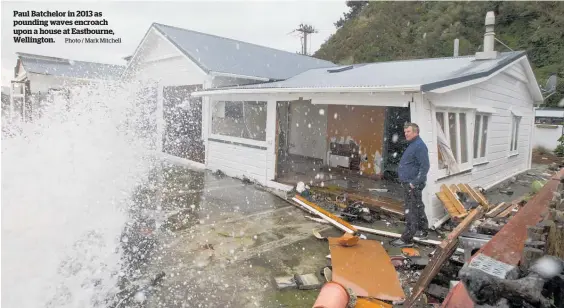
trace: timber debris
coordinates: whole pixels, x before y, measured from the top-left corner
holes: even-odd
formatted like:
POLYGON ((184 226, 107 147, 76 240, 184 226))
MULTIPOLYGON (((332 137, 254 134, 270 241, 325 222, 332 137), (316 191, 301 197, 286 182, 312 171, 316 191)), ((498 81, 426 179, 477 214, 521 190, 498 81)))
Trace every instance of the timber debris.
POLYGON ((448 214, 436 226, 436 233, 428 239, 414 238, 415 242, 422 246, 394 251, 377 237, 398 238, 401 234, 382 226, 383 221, 392 228, 400 224, 403 216, 397 201, 361 195, 344 189, 312 187, 307 187, 287 199, 291 203, 310 214, 309 219, 320 223, 331 224, 343 232, 342 237, 328 237, 313 229, 313 234, 317 239, 327 242, 331 253, 327 258, 330 265, 320 270, 326 281, 320 292, 320 296, 327 293, 329 289, 346 294, 349 307, 385 307, 400 303, 404 307, 414 307, 419 304, 444 304, 447 308, 457 290, 464 290, 463 306, 457 305, 452 307, 472 307, 477 304, 507 303, 505 307, 564 307, 564 260, 564 181, 559 176, 564 174, 564 168, 558 176, 542 181, 535 180, 531 186, 533 194, 493 204, 487 197, 484 190, 465 183, 442 185, 436 194, 448 214), (376 278, 383 276, 386 271, 386 285, 376 278), (548 273, 542 269, 548 265, 554 269, 548 273))

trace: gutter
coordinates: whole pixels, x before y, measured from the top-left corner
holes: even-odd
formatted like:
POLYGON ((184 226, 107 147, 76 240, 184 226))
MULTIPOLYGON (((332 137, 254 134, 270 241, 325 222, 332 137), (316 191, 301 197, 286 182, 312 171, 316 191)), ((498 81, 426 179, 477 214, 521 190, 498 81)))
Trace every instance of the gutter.
POLYGON ((315 88, 248 88, 228 89, 220 90, 222 89, 203 91, 194 92, 190 95, 194 97, 199 97, 219 95, 248 94, 263 94, 286 93, 378 93, 401 92, 420 92, 420 85, 412 85, 410 86, 378 87, 344 87, 322 88, 323 87, 315 88))

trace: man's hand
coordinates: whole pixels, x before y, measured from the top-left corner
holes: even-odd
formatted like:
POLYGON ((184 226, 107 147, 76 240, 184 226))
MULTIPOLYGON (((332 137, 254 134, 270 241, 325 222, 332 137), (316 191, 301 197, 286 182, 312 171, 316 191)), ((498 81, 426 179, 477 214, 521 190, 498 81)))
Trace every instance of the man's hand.
POLYGON ((413 184, 411 182, 409 185, 411 189, 414 189, 415 188, 413 184))

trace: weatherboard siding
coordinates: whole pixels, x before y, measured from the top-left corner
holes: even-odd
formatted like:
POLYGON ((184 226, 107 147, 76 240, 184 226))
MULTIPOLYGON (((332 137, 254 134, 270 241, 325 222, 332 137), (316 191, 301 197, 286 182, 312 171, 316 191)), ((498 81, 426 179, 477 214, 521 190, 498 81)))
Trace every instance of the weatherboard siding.
MULTIPOLYGON (((476 165, 469 171, 437 180, 433 192, 438 192, 442 184, 451 185, 449 184, 467 183, 474 187, 478 186, 488 188, 527 170, 529 165, 531 146, 531 132, 534 115, 532 98, 526 84, 507 74, 498 74, 489 80, 469 88, 469 98, 472 103, 481 106, 493 107, 496 113, 490 116, 488 132, 486 163, 476 165), (519 128, 518 155, 510 155, 510 147, 512 111, 522 115, 519 128)), ((431 197, 431 207, 438 209, 443 206, 434 193, 431 197)), ((516 65, 511 67, 513 75, 525 74, 522 66, 516 65)), ((473 139, 474 123, 474 118, 471 118, 471 130, 473 139)), ((459 95, 461 100, 465 99, 464 91, 460 90, 459 95)))
POLYGON ((204 84, 207 77, 206 73, 198 66, 177 49, 172 43, 165 39, 153 29, 152 29, 148 35, 136 58, 131 69, 133 80, 139 80, 144 81, 149 80, 153 80, 158 82, 164 86, 200 84, 204 84))
POLYGON ((267 170, 267 152, 266 148, 260 148, 215 141, 210 139, 208 142, 209 150, 207 164, 207 169, 214 171, 220 170, 227 175, 232 177, 241 178, 246 177, 262 184, 266 184, 267 170))
MULTIPOLYGON (((473 95, 476 101, 486 104, 495 108, 497 113, 492 116, 488 140, 487 164, 476 166, 472 173, 472 184, 484 187, 488 187, 528 169, 531 149, 531 139, 532 121, 534 117, 533 102, 526 85, 514 78, 504 74, 499 74, 486 83, 476 85, 473 89, 473 95), (510 156, 509 152, 512 117, 512 110, 523 115, 520 123, 518 141, 518 155, 510 156)), ((514 66, 514 69, 522 70, 521 66, 514 66)))

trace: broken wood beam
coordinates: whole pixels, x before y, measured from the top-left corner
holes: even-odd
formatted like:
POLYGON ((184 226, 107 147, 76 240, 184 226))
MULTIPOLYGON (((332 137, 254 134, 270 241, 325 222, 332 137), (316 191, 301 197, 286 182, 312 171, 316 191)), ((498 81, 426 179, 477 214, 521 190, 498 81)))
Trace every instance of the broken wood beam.
POLYGON ((496 216, 497 217, 506 217, 510 215, 513 211, 515 209, 518 207, 518 204, 512 204, 503 211, 496 216))
POLYGON ((430 261, 421 274, 410 296, 403 305, 405 307, 412 307, 437 274, 444 263, 452 254, 455 250, 458 243, 458 237, 469 228, 472 223, 483 215, 483 207, 479 206, 478 208, 472 210, 460 224, 451 232, 449 234, 446 239, 441 242, 430 261))
POLYGON ((486 213, 486 217, 495 217, 497 216, 513 204, 509 203, 507 203, 503 202, 499 204, 490 211, 486 213))
POLYGON ((310 188, 311 191, 326 194, 337 196, 344 194, 346 194, 348 199, 354 201, 358 201, 363 202, 365 206, 374 211, 382 211, 402 217, 404 216, 404 208, 402 203, 394 199, 378 196, 365 196, 343 189, 331 189, 320 187, 315 186, 310 188))
POLYGON ((296 195, 292 200, 304 208, 316 214, 329 222, 338 228, 345 232, 353 234, 357 234, 357 229, 353 227, 350 223, 347 222, 307 200, 299 195, 296 195))

